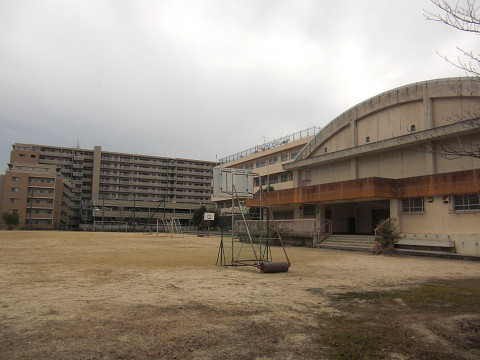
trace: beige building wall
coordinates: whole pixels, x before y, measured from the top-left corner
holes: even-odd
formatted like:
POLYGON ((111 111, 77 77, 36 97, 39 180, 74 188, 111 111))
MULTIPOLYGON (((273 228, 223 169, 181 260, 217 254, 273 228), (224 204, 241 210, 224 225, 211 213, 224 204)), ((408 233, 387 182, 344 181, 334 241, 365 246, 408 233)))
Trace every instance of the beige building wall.
POLYGON ((2 212, 14 212, 19 214, 19 228, 24 229, 59 229, 64 228, 63 224, 67 224, 69 219, 70 211, 68 204, 68 199, 71 187, 60 178, 56 176, 56 170, 54 166, 48 166, 35 164, 29 160, 29 162, 21 163, 12 163, 11 170, 7 170, 4 176, 4 181, 2 189, 2 212))
MULTIPOLYGON (((4 204, 4 189, 5 179, 5 175, 0 175, 0 215, 4 212, 3 208, 4 204)), ((1 222, 1 217, 0 220, 1 222)))
MULTIPOLYGON (((353 107, 332 121, 306 145, 294 162, 284 166, 286 170, 293 172, 294 187, 304 187, 374 178, 399 179, 420 177, 428 175, 437 176, 448 173, 460 173, 466 170, 480 169, 480 159, 475 157, 445 158, 431 152, 441 146, 461 148, 469 144, 474 146, 480 144, 480 129, 477 123, 472 126, 467 120, 480 117, 480 82, 470 78, 455 78, 429 81, 410 85, 386 92, 353 107)), ((454 194, 447 193, 450 201, 443 202, 443 196, 437 195, 433 197, 423 196, 425 207, 424 212, 406 213, 402 207, 403 198, 379 200, 390 202, 390 215, 398 219, 402 233, 407 237, 420 239, 440 238, 454 241, 458 253, 478 255, 478 245, 480 241, 480 211, 474 203, 468 211, 454 210, 454 194)), ((354 199, 342 200, 346 205, 332 205, 337 217, 332 219, 334 227, 346 229, 345 221, 355 218, 356 231, 362 232, 362 226, 372 221, 360 218, 365 215, 355 213, 366 200, 354 199)), ((475 193, 471 194, 474 202, 479 200, 480 179, 475 193)), ((451 188, 461 189, 463 185, 453 182, 451 188)), ((346 190, 350 186, 359 186, 352 182, 344 185, 346 190)), ((293 203, 292 208, 302 206, 293 203)), ((359 194, 367 189, 359 189, 359 194)), ((430 190, 426 188, 425 195, 430 190)), ((460 193, 456 195, 469 195, 460 193)))
MULTIPOLYGON (((264 189, 268 185, 272 186, 274 190, 282 190, 291 188, 297 186, 298 176, 296 180, 291 172, 283 169, 284 165, 293 162, 296 156, 313 137, 315 130, 314 128, 297 133, 307 135, 302 137, 298 134, 296 138, 290 134, 288 142, 283 143, 279 141, 279 144, 264 150, 260 144, 249 155, 242 155, 234 160, 226 161, 220 164, 219 167, 228 168, 244 169, 255 173, 254 188, 254 192, 258 191, 260 187, 260 181, 264 189)), ((212 201, 214 201, 220 209, 231 209, 231 199, 224 199, 212 197, 212 201)), ((279 212, 292 210, 288 207, 281 207, 276 210, 279 212)), ((316 175, 310 174, 311 177, 316 175)))
POLYGON ((283 165, 287 164, 292 162, 298 153, 313 136, 309 136, 304 138, 263 151, 259 151, 249 156, 219 165, 220 167, 231 168, 246 169, 256 173, 254 191, 258 191, 260 178, 263 186, 269 184, 277 190, 286 189, 293 187, 293 179, 291 172, 283 170, 283 165))
POLYGON ((425 212, 412 214, 399 212, 397 217, 404 237, 408 239, 427 240, 445 240, 454 241, 457 253, 480 256, 480 211, 471 211, 460 212, 453 209, 454 202, 452 196, 443 197, 441 196, 435 196, 430 198, 425 198, 425 212))
POLYGON ((101 152, 101 147, 99 146, 95 146, 93 152, 93 162, 92 187, 92 191, 91 198, 94 199, 99 199, 100 186, 101 152))

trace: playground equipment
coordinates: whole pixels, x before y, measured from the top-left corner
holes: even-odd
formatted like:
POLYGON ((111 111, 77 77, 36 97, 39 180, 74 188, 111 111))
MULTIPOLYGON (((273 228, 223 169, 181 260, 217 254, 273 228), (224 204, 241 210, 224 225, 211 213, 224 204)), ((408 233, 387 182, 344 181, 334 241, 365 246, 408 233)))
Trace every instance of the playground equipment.
POLYGON ((178 218, 174 218, 166 219, 168 218, 164 218, 160 219, 157 219, 157 237, 159 233, 159 221, 161 220, 163 227, 165 233, 168 234, 173 237, 183 237, 183 231, 182 227, 178 218))
POLYGON ((259 177, 260 185, 260 189, 258 193, 260 206, 258 212, 260 228, 254 229, 253 233, 251 227, 247 220, 242 203, 245 198, 251 198, 254 196, 253 189, 253 184, 254 174, 248 171, 240 169, 232 169, 214 168, 214 197, 231 197, 232 201, 231 230, 231 246, 224 246, 224 236, 223 225, 216 265, 223 266, 253 266, 259 268, 262 273, 270 273, 287 272, 291 264, 289 259, 278 227, 275 221, 268 202, 262 205, 262 197, 263 192, 261 184, 261 177, 259 177), (277 242, 281 245, 286 261, 273 261, 270 245, 272 241, 277 242), (244 231, 241 234, 235 233, 235 217, 241 222, 244 231), (270 224, 273 225, 273 234, 277 237, 270 237, 270 224), (238 238, 243 237, 244 241, 235 241, 236 236, 238 238), (237 216, 235 216, 235 208, 238 209, 237 216))

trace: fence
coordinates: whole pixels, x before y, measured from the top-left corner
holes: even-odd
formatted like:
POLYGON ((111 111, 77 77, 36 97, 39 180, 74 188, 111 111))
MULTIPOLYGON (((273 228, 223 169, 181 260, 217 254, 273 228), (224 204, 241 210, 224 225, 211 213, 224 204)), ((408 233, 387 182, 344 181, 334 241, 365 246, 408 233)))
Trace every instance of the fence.
MULTIPOLYGON (((332 223, 330 219, 291 219, 287 220, 275 220, 275 223, 280 232, 284 233, 286 237, 306 237, 314 239, 316 243, 320 242, 325 238, 332 233, 332 223)), ((261 234, 267 232, 267 221, 253 220, 248 220, 245 222, 235 222, 235 233, 246 233, 246 227, 247 225, 251 233, 261 234)), ((273 221, 269 221, 269 231, 272 229, 273 221)))

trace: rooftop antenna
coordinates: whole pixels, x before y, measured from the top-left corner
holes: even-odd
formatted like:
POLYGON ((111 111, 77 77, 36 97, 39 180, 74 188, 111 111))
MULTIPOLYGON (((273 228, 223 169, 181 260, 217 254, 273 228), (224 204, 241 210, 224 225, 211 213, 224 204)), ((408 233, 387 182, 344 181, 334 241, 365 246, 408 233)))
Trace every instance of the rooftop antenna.
POLYGON ((79 149, 80 149, 80 143, 78 137, 76 139, 76 148, 79 149))

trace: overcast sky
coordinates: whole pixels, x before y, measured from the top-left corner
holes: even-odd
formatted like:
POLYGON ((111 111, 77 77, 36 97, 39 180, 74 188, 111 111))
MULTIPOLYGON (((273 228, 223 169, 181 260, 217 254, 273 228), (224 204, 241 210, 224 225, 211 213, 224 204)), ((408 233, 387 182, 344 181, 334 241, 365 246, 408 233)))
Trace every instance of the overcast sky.
POLYGON ((430 79, 466 75, 444 61, 436 52, 456 58, 456 46, 477 50, 476 37, 424 19, 423 9, 435 10, 428 0, 357 0, 331 1, 308 0, 0 0, 0 170, 6 169, 12 144, 18 142, 65 146, 89 148, 99 144, 103 150, 205 160, 214 160, 312 126, 323 126, 345 110, 364 100, 395 87, 430 79))

